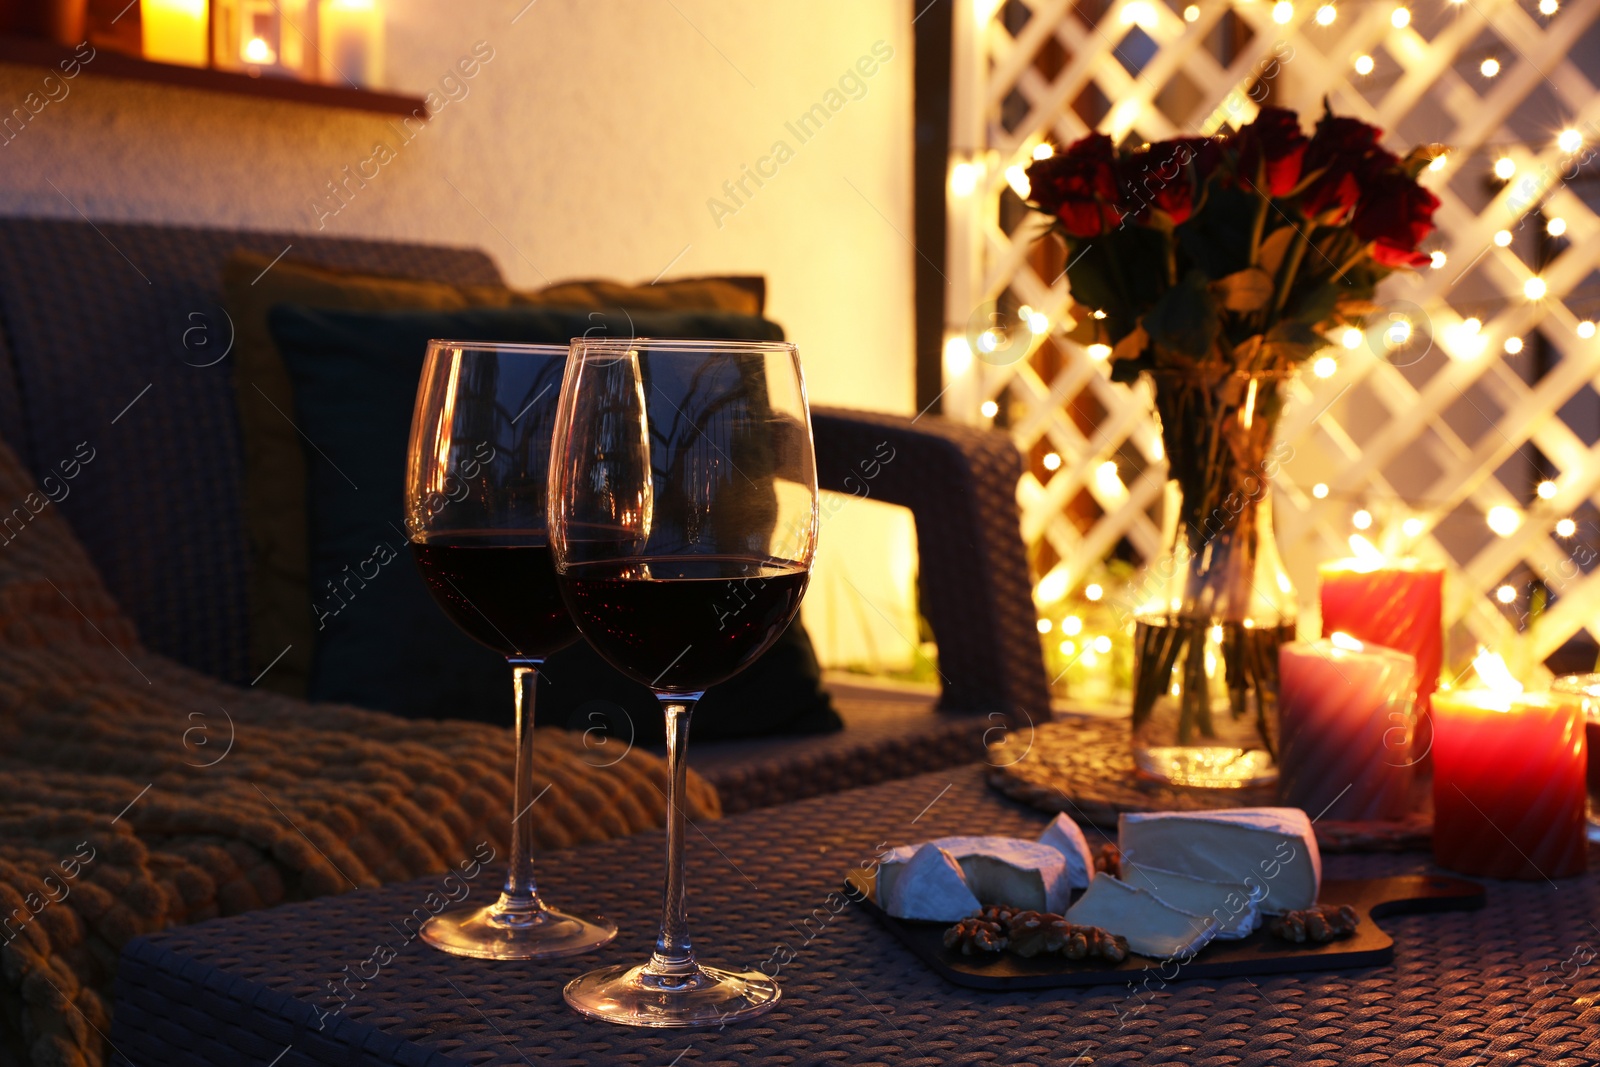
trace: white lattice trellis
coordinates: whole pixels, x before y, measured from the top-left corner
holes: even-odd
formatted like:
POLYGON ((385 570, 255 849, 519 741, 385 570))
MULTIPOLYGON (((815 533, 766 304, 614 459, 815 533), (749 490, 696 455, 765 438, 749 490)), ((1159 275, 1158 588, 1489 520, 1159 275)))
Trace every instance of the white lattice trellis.
POLYGON ((1146 389, 1113 384, 1088 350, 1064 337, 1060 321, 1070 303, 1060 266, 1034 245, 1042 229, 1008 189, 1039 144, 1071 142, 1093 128, 1142 141, 1207 132, 1252 118, 1267 81, 1275 104, 1297 108, 1309 125, 1326 95, 1335 110, 1382 126, 1392 150, 1434 140, 1453 150, 1427 183, 1439 196, 1436 268, 1387 282, 1392 315, 1296 385, 1279 436, 1296 450, 1276 494, 1279 539, 1308 611, 1314 610, 1316 563, 1343 554, 1358 509, 1377 517, 1368 533, 1447 565, 1450 577, 1447 611, 1456 658, 1477 642, 1517 654, 1527 672, 1582 630, 1600 638, 1600 568, 1591 567, 1600 494, 1600 345, 1584 301, 1600 299, 1600 216, 1582 194, 1583 165, 1600 141, 1600 93, 1568 54, 1600 14, 1600 0, 1531 7, 1518 0, 1421 0, 1399 17, 1396 2, 1323 3, 1211 0, 1176 10, 1161 0, 1115 0, 1094 11, 1063 0, 962 0, 956 7, 947 252, 946 412, 975 423, 998 417, 1033 461, 1019 488, 1025 535, 1039 554, 1043 601, 1075 585, 1122 541, 1144 560, 1160 552, 1165 467, 1146 389), (1036 328, 983 335, 989 322, 1029 322, 1036 328), (1531 588, 1548 608, 1527 625, 1531 588))

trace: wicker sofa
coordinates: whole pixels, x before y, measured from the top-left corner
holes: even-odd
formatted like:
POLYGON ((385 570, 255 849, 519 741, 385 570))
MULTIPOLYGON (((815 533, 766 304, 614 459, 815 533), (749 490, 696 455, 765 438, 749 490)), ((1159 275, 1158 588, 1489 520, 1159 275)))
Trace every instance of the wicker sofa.
MULTIPOLYGON (((217 280, 222 262, 235 249, 294 256, 333 266, 469 283, 501 281, 492 259, 479 250, 215 229, 14 218, 0 220, 0 433, 38 478, 85 440, 98 450, 94 479, 84 479, 58 505, 149 649, 222 681, 249 684, 246 588, 248 562, 241 499, 242 458, 227 342, 231 335, 217 280)), ((1020 459, 1006 437, 929 417, 914 419, 820 407, 813 412, 822 486, 906 506, 915 514, 923 585, 922 606, 938 643, 942 688, 938 696, 840 689, 836 695, 847 729, 827 737, 699 744, 693 758, 721 793, 729 813, 976 759, 995 718, 1038 720, 1049 715, 1048 691, 1033 621, 1027 568, 1012 490, 1020 473, 1020 459)))

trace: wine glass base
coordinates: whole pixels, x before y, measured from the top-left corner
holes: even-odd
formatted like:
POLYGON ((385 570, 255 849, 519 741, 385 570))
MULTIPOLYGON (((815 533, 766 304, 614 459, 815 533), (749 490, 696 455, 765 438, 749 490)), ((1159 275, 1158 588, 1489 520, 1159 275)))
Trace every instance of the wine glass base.
POLYGON ((648 974, 645 965, 620 965, 589 972, 570 982, 563 991, 567 1004, 583 1015, 621 1025, 660 1028, 718 1027, 763 1013, 777 1003, 782 991, 775 981, 759 971, 733 972, 702 966, 688 979, 676 984, 648 974))
POLYGON ((617 933, 616 925, 603 917, 585 918, 546 907, 531 909, 507 908, 502 901, 486 907, 457 909, 432 917, 420 929, 421 938, 437 949, 458 956, 486 959, 521 960, 563 957, 587 952, 609 943, 617 933))

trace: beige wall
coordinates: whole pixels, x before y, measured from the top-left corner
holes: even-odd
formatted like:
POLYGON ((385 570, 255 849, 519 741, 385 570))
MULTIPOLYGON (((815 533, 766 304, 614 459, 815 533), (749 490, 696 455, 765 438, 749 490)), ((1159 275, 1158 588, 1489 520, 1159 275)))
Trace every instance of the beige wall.
MULTIPOLYGON (((92 218, 200 223, 473 244, 490 251, 510 280, 525 287, 582 275, 648 281, 661 273, 761 272, 769 279, 770 313, 802 348, 813 402, 908 412, 913 401, 910 0, 535 0, 382 0, 389 17, 388 82, 405 91, 432 89, 482 41, 494 54, 408 143, 387 118, 81 76, 0 153, 0 212, 70 216, 74 205, 92 218), (397 149, 343 204, 328 197, 328 182, 370 157, 379 140, 397 149), (838 108, 804 143, 788 126, 818 103, 838 108), (770 175, 732 198, 723 184, 738 182, 747 166, 770 175)), ((823 552, 806 612, 827 662, 905 661, 910 635, 909 522, 854 503, 825 522, 823 552)), ((0 65, 0 101, 19 101, 39 84, 43 71, 0 65)))

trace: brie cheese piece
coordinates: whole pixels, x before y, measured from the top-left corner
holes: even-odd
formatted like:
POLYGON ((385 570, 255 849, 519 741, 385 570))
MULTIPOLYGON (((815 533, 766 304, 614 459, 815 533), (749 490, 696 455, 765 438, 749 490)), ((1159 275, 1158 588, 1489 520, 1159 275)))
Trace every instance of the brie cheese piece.
POLYGON ((952 855, 933 844, 925 844, 915 849, 904 862, 894 862, 892 857, 881 865, 878 872, 878 902, 889 914, 903 919, 953 923, 977 914, 981 909, 980 903, 967 884, 960 867, 952 855))
MULTIPOLYGON (((982 905, 1003 904, 1021 909, 1061 913, 1072 899, 1066 861, 1061 853, 1048 845, 1000 836, 959 836, 936 839, 928 843, 949 852, 958 863, 967 885, 982 905)), ((888 899, 883 889, 902 875, 891 873, 891 866, 906 864, 921 846, 901 846, 888 853, 879 871, 880 900, 888 899)))
POLYGON ((1219 926, 1214 918, 1194 914, 1175 907, 1147 891, 1130 885, 1108 874, 1101 874, 1092 881, 1087 891, 1064 916, 1074 924, 1096 926, 1125 938, 1131 951, 1156 959, 1165 960, 1191 956, 1216 936, 1219 926))
POLYGON ((1278 914, 1315 905, 1321 879, 1320 855, 1309 818, 1302 809, 1263 807, 1188 813, 1123 813, 1119 819, 1119 843, 1125 860, 1210 880, 1245 885, 1255 897, 1262 914, 1278 914))
POLYGON ((1124 862, 1122 874, 1129 885, 1149 891, 1164 902, 1186 912, 1214 918, 1220 924, 1215 936, 1219 940, 1243 939, 1255 931, 1260 925, 1260 913, 1254 893, 1242 883, 1231 883, 1201 878, 1156 867, 1124 862))
POLYGON ((1038 839, 1039 843, 1052 847, 1062 854, 1066 862, 1067 878, 1071 889, 1086 889, 1095 874, 1093 856, 1082 830, 1066 813, 1057 816, 1038 839))

